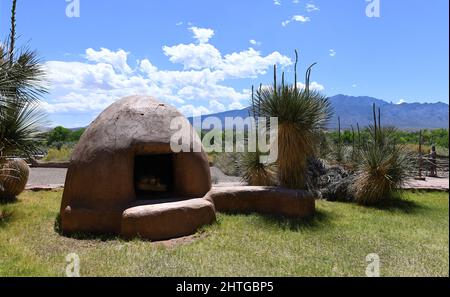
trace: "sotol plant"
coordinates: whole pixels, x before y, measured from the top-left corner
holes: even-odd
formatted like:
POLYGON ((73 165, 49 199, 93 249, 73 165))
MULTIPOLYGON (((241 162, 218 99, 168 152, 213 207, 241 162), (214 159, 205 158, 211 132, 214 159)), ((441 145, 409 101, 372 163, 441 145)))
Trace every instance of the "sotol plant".
POLYGON ((260 88, 256 93, 255 102, 259 109, 259 115, 263 117, 278 117, 278 158, 276 163, 279 185, 291 188, 305 188, 305 181, 307 158, 315 154, 320 138, 320 133, 325 127, 331 116, 332 111, 328 99, 319 92, 315 90, 310 90, 310 77, 313 64, 306 70, 305 88, 299 88, 297 82, 297 69, 298 55, 296 50, 296 56, 294 72, 294 84, 285 84, 283 72, 281 84, 277 84, 277 77, 276 64, 274 67, 274 79, 273 86, 268 86, 260 88))
POLYGON ((381 113, 378 109, 378 120, 377 117, 375 103, 373 107, 374 124, 369 127, 370 135, 369 140, 359 145, 358 155, 359 165, 354 185, 355 193, 355 198, 358 203, 366 205, 373 205, 392 198, 397 194, 401 192, 402 185, 409 174, 411 169, 412 159, 410 154, 405 150, 403 146, 397 144, 394 137, 396 130, 395 128, 381 126, 381 113))

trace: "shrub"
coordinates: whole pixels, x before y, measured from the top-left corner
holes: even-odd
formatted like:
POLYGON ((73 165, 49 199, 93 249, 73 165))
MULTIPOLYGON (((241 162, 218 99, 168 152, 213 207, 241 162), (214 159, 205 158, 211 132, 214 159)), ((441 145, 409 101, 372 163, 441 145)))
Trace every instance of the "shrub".
POLYGON ((278 150, 277 169, 278 179, 281 185, 290 188, 304 188, 307 162, 307 158, 314 155, 320 142, 320 134, 324 129, 331 115, 331 107, 327 98, 318 92, 309 88, 309 82, 312 64, 306 72, 306 77, 305 88, 297 88, 296 68, 295 69, 295 81, 293 85, 284 85, 284 74, 283 72, 281 85, 277 84, 276 67, 274 65, 274 82, 273 86, 261 87, 256 93, 255 101, 258 108, 259 115, 267 118, 274 117, 278 117, 278 150))
POLYGON ((261 153, 257 152, 248 152, 243 155, 242 161, 240 166, 240 170, 242 173, 242 180, 251 186, 272 186, 276 184, 275 179, 275 173, 273 165, 264 163, 260 161, 261 153))
POLYGON ((374 107, 374 125, 369 128, 371 136, 368 141, 361 145, 359 152, 359 158, 360 162, 355 180, 355 198, 358 203, 366 205, 370 205, 379 203, 383 200, 394 198, 395 194, 400 193, 401 187, 411 168, 412 159, 409 153, 405 150, 403 146, 396 144, 394 136, 396 130, 393 128, 385 128, 381 127, 380 118, 380 110, 378 114, 378 125, 375 114, 375 104, 374 107))
POLYGON ((62 146, 60 149, 54 148, 50 148, 47 153, 43 160, 47 162, 60 162, 69 161, 71 157, 73 150, 72 148, 66 146, 62 146))

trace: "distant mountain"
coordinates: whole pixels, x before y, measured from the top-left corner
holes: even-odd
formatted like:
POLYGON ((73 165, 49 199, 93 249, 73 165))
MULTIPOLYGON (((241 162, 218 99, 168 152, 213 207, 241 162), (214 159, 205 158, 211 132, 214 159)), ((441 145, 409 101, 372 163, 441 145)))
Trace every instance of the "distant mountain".
MULTIPOLYGON (((435 103, 405 103, 399 104, 389 103, 380 99, 365 96, 355 97, 340 94, 329 98, 331 104, 334 110, 334 114, 328 125, 329 130, 337 128, 338 122, 338 115, 341 119, 341 128, 350 128, 351 125, 356 126, 356 122, 362 127, 366 126, 372 123, 373 119, 372 106, 374 102, 381 110, 381 116, 382 124, 388 126, 395 126, 400 129, 407 130, 446 128, 449 126, 449 105, 441 102, 435 103)), ((223 126, 225 117, 247 117, 249 113, 249 107, 241 110, 233 110, 207 115, 217 117, 221 119, 223 126)), ((192 124, 192 117, 188 119, 192 124)), ((208 117, 204 115, 202 118, 208 117)))

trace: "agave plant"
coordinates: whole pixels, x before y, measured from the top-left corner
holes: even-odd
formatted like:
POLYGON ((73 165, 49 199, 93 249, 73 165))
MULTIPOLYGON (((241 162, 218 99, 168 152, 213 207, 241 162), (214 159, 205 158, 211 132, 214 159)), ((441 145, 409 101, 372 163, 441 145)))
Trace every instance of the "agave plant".
POLYGON ((394 136, 396 129, 391 127, 381 127, 381 113, 379 109, 378 114, 378 121, 374 104, 374 124, 369 127, 370 137, 364 144, 360 144, 358 158, 360 163, 354 185, 355 197, 356 201, 361 204, 368 205, 376 204, 384 200, 391 199, 397 194, 401 192, 402 185, 412 169, 411 155, 407 152, 403 146, 396 144, 394 136))
POLYGON ((326 97, 316 90, 310 90, 310 78, 311 70, 315 63, 309 67, 306 72, 305 88, 298 88, 297 83, 297 66, 298 56, 296 51, 296 57, 294 73, 295 73, 294 85, 285 84, 284 79, 284 72, 282 75, 282 80, 281 84, 277 84, 277 77, 276 66, 274 66, 274 81, 273 86, 264 87, 259 89, 256 93, 255 100, 261 116, 266 117, 278 117, 278 147, 277 172, 280 185, 290 188, 305 188, 305 179, 307 158, 315 154, 320 140, 320 134, 324 129, 332 113, 331 105, 326 97))

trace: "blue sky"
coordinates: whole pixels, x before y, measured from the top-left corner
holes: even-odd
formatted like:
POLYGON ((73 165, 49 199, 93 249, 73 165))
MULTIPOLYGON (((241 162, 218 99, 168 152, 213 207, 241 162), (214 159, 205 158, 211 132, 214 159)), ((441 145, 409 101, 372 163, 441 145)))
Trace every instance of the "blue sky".
MULTIPOLYGON (((371 96, 394 102, 448 102, 449 79, 448 0, 380 0, 380 17, 366 17, 366 6, 370 3, 363 0, 229 0, 225 1, 197 0, 121 0, 80 0, 80 18, 66 17, 66 0, 18 0, 17 29, 20 36, 19 44, 27 44, 38 51, 47 70, 51 91, 42 106, 49 112, 52 123, 73 127, 86 125, 104 108, 122 96, 140 93, 156 96, 178 107, 187 115, 197 112, 208 113, 248 106, 250 85, 270 82, 272 78, 271 66, 276 63, 292 78, 294 48, 299 50, 301 78, 307 65, 318 61, 312 76, 315 86, 329 96, 339 94, 371 96)), ((9 25, 10 0, 0 0, 0 34, 5 39, 9 25)))

